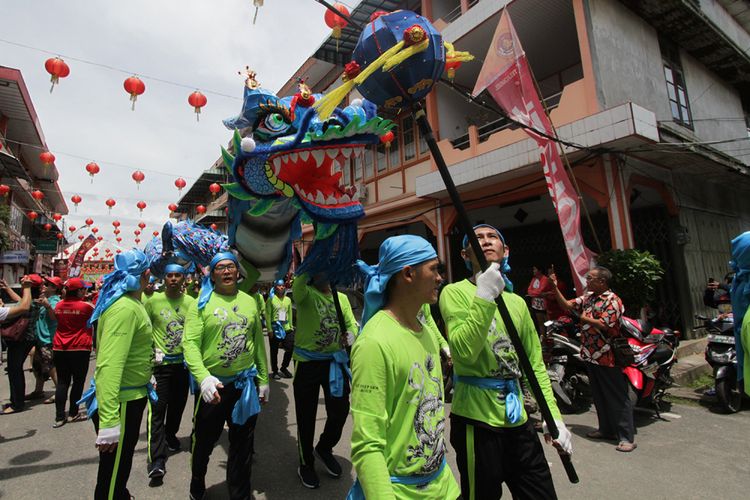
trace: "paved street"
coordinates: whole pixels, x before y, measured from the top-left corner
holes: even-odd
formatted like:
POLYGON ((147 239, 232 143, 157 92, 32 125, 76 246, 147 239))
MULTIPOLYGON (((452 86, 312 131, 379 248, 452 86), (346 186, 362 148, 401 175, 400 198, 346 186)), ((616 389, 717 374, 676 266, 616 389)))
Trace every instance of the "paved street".
MULTIPOLYGON (((750 411, 734 415, 716 414, 701 406, 676 404, 664 415, 664 420, 654 420, 649 412, 637 411, 638 449, 632 454, 615 452, 614 444, 590 441, 582 437, 596 422, 594 412, 567 417, 568 424, 576 436, 574 461, 581 479, 578 485, 568 483, 559 461, 553 453, 548 454, 559 498, 657 499, 746 498, 750 485, 750 450, 747 436, 750 425, 750 411)), ((54 406, 38 403, 19 415, 0 416, 0 499, 51 498, 58 500, 91 498, 97 466, 93 427, 89 422, 69 424, 53 430, 54 406)), ((296 430, 290 380, 272 382, 271 402, 263 410, 257 430, 256 447, 257 452, 252 475, 257 499, 290 499, 297 498, 321 499, 345 498, 353 473, 349 457, 350 418, 342 441, 335 450, 344 467, 344 477, 338 480, 328 478, 320 467, 321 489, 309 490, 302 487, 296 475, 296 430)), ((138 499, 164 499, 187 498, 189 474, 189 453, 183 451, 170 458, 164 485, 150 488, 146 473, 145 421, 142 437, 137 449, 129 484, 130 491, 138 499)), ((210 500, 227 498, 224 482, 227 443, 225 434, 213 454, 207 479, 210 500)), ((189 446, 191 407, 189 403, 183 419, 181 436, 184 449, 189 446)), ((7 397, 7 377, 3 376, 0 386, 0 395, 7 397)), ((449 453, 449 463, 455 473, 455 455, 449 453)), ((321 400, 319 422, 324 413, 321 400)))

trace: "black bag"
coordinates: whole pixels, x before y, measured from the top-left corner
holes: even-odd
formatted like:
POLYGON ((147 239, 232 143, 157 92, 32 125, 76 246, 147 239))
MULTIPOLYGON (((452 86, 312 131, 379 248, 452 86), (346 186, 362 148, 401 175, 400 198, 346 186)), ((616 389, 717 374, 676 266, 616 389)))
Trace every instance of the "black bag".
POLYGON ((29 327, 30 320, 27 314, 24 316, 20 316, 14 319, 6 321, 0 327, 0 334, 5 341, 9 341, 16 342, 23 339, 29 327))
POLYGON ((616 337, 609 340, 611 350, 612 350, 614 358, 615 366, 622 368, 632 365, 635 361, 635 354, 630 345, 626 337, 616 337))

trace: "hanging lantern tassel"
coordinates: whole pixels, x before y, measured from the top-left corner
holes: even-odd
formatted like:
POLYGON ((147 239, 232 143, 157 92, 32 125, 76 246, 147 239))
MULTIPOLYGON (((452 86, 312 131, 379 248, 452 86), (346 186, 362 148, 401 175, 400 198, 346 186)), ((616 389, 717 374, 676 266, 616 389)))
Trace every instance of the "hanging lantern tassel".
POLYGON ((253 19, 253 25, 255 25, 257 19, 259 8, 263 6, 263 4, 264 0, 254 0, 255 11, 253 19))
POLYGON ((199 121, 201 110, 202 107, 206 105, 207 99, 205 95, 197 90, 191 94, 188 99, 189 105, 193 106, 196 116, 196 120, 199 121))
POLYGON ((132 103, 131 110, 134 110, 135 104, 137 97, 145 92, 145 85, 142 80, 135 76, 131 76, 125 80, 124 84, 124 88, 130 95, 130 99, 132 103))
POLYGON ((342 29, 348 25, 348 21, 347 20, 350 16, 348 9, 343 5, 339 3, 334 3, 333 8, 336 12, 331 9, 327 9, 324 16, 324 20, 327 26, 332 29, 332 36, 336 41, 336 49, 338 53, 339 41, 342 33, 342 29))

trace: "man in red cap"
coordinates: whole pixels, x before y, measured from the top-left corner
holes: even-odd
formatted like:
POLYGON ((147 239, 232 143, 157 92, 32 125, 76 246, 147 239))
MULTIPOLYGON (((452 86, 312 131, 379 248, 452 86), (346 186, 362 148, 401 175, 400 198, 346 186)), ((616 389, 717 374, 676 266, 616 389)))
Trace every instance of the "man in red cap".
POLYGON ((57 326, 53 341, 53 357, 58 379, 55 398, 56 409, 55 428, 62 426, 67 422, 85 420, 86 414, 80 414, 77 401, 81 398, 89 365, 90 355, 92 348, 92 330, 87 323, 93 312, 95 306, 83 300, 88 286, 82 279, 76 277, 66 280, 64 298, 55 306, 55 315, 57 319, 57 326), (69 400, 69 409, 66 421, 65 406, 69 400))
MULTIPOLYGON (((35 338, 36 342, 34 354, 32 361, 32 369, 36 382, 35 390, 25 397, 28 399, 38 399, 44 396, 44 384, 47 379, 51 378, 54 384, 57 385, 57 374, 53 364, 52 341, 57 324, 54 312, 55 305, 61 300, 60 293, 63 286, 62 280, 58 277, 44 277, 39 298, 34 301, 39 307, 39 316, 34 325, 35 338)), ((45 403, 54 403, 54 395, 45 401, 45 403)))

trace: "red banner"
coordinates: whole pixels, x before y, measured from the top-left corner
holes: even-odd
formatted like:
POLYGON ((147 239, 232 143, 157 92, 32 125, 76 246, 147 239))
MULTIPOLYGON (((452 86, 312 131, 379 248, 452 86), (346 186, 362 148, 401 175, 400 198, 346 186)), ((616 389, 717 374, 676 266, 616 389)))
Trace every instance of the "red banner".
POLYGON ((76 252, 70 257, 69 262, 68 277, 76 277, 80 276, 81 267, 83 263, 86 253, 97 244, 97 238, 91 233, 87 238, 83 240, 76 252))
POLYGON ((507 10, 504 10, 473 92, 475 96, 487 89, 495 100, 511 118, 530 127, 524 130, 537 142, 540 152, 541 162, 549 193, 555 207, 560 224, 576 288, 581 293, 585 286, 585 276, 590 268, 594 253, 585 247, 581 233, 580 220, 580 208, 577 194, 565 170, 558 151, 557 142, 534 132, 535 130, 550 136, 554 136, 554 130, 537 93, 526 57, 507 10))

